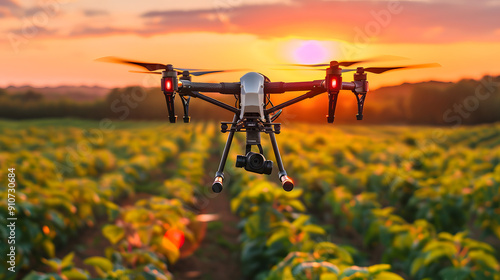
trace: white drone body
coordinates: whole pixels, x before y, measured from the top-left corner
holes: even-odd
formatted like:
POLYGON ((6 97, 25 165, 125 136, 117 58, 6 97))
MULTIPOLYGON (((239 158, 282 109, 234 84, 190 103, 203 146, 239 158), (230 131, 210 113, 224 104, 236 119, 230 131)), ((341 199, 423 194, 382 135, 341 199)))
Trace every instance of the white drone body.
POLYGON ((249 72, 240 78, 241 88, 241 100, 240 104, 241 112, 239 118, 243 119, 250 114, 255 113, 259 114, 262 121, 265 121, 264 112, 265 101, 264 98, 264 85, 265 79, 263 75, 255 72, 249 72))

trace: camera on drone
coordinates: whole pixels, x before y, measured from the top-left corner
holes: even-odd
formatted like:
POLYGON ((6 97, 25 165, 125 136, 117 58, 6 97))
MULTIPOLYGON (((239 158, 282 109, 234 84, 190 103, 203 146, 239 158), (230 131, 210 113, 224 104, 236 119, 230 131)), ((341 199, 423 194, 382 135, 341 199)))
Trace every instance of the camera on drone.
POLYGON ((249 152, 245 155, 247 156, 238 155, 236 161, 236 167, 243 168, 247 171, 256 173, 261 174, 267 174, 267 175, 271 174, 273 166, 273 162, 265 159, 264 155, 259 153, 249 152))

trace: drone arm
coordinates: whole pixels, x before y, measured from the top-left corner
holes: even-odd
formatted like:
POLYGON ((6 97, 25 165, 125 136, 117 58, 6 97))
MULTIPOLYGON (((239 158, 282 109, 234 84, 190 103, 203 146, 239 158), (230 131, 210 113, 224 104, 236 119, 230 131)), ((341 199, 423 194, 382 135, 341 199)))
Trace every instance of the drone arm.
POLYGON ((189 92, 183 92, 182 95, 186 95, 191 96, 195 98, 199 98, 205 101, 215 105, 222 108, 230 111, 236 114, 238 114, 240 110, 232 106, 226 104, 220 101, 204 95, 196 91, 191 91, 189 92))
POLYGON ((265 110, 265 114, 270 114, 281 109, 294 104, 303 100, 314 97, 322 93, 326 92, 326 89, 322 88, 317 88, 297 97, 277 105, 265 110))
POLYGON ((240 87, 241 87, 239 82, 233 83, 203 83, 187 81, 183 81, 179 88, 182 90, 194 91, 209 92, 215 92, 223 94, 233 94, 236 92, 240 92, 240 87))
POLYGON ((354 90, 356 88, 356 84, 353 82, 342 82, 342 86, 341 89, 344 90, 354 90))
MULTIPOLYGON (((288 83, 282 82, 274 82, 266 83, 263 91, 267 94, 284 93, 290 91, 311 91, 320 88, 325 88, 324 80, 313 80, 315 81, 299 82, 292 82, 288 83)), ((341 89, 346 90, 352 90, 355 88, 355 84, 351 82, 343 82, 341 89)))
POLYGON ((323 81, 325 80, 314 80, 316 81, 298 82, 291 82, 287 83, 283 82, 272 82, 266 83, 264 87, 264 91, 266 94, 271 93, 283 93, 289 91, 308 91, 318 88, 323 88, 323 81))
MULTIPOLYGON (((325 88, 324 80, 313 80, 315 81, 297 82, 292 82, 288 83, 282 82, 273 82, 265 83, 264 89, 264 93, 269 94, 275 94, 284 93, 290 91, 309 91, 320 88, 325 88)), ((190 91, 211 92, 215 92, 223 94, 233 94, 241 91, 241 85, 239 82, 233 83, 202 83, 187 81, 181 81, 181 85, 179 87, 180 91, 185 90, 190 91)), ((357 86, 352 82, 343 82, 341 90, 353 90, 357 86)))

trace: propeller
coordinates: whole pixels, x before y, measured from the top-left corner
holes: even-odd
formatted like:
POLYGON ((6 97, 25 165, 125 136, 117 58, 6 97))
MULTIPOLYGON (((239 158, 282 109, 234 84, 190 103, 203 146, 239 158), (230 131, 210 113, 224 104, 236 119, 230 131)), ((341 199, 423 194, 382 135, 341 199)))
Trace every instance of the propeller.
MULTIPOLYGON (((363 68, 364 71, 376 74, 381 74, 388 71, 396 70, 413 69, 422 68, 426 68, 441 67, 441 65, 437 63, 430 63, 428 64, 406 65, 402 66, 388 67, 371 67, 363 68)), ((276 70, 297 71, 298 70, 308 70, 325 71, 325 69, 321 68, 313 68, 311 69, 273 69, 276 70)), ((357 69, 341 69, 342 73, 349 72, 357 71, 357 69)))
MULTIPOLYGON (((380 74, 384 73, 388 71, 396 70, 415 69, 422 68, 426 68, 441 67, 441 65, 437 63, 431 63, 427 64, 407 65, 403 66, 387 67, 371 67, 363 68, 364 71, 376 74, 380 74)), ((357 71, 357 69, 342 69, 342 72, 346 72, 357 71)))
MULTIPOLYGON (((167 68, 167 65, 163 64, 155 63, 150 63, 135 61, 122 59, 117 57, 107 56, 109 57, 105 57, 97 59, 95 61, 106 62, 124 64, 129 64, 145 68, 149 71, 163 70, 167 68)), ((187 71, 202 70, 202 69, 180 68, 173 68, 174 70, 179 71, 187 71)))
MULTIPOLYGON (((137 73, 150 74, 160 74, 160 75, 163 73, 159 72, 154 72, 142 71, 138 71, 130 70, 129 72, 133 73, 137 73)), ((182 72, 177 72, 180 73, 182 74, 182 72)))
MULTIPOLYGON (((236 69, 234 70, 217 70, 199 71, 189 72, 189 75, 196 76, 201 76, 209 74, 219 73, 228 72, 241 71, 245 71, 241 69, 236 69)), ((128 72, 135 73, 154 74, 163 74, 160 72, 156 72, 150 71, 152 72, 144 71, 134 71, 132 70, 128 72)), ((178 72, 178 75, 182 75, 184 73, 182 72, 178 72)))
MULTIPOLYGON (((127 60, 115 57, 110 56, 97 59, 95 61, 106 62, 124 64, 129 64, 145 68, 149 71, 128 71, 134 73, 159 74, 163 74, 160 72, 154 72, 154 71, 167 69, 167 65, 163 64, 155 63, 150 63, 127 60)), ((216 70, 210 70, 187 68, 178 68, 174 67, 173 70, 178 71, 178 75, 182 75, 184 71, 188 71, 190 75, 195 76, 201 76, 209 74, 228 72, 241 71, 245 71, 245 69, 216 70)))
MULTIPOLYGON (((339 61, 338 64, 340 66, 348 67, 355 64, 372 62, 377 61, 399 60, 403 59, 407 59, 408 58, 397 56, 385 55, 383 56, 379 56, 360 60, 346 61, 339 61)), ((309 67, 326 67, 330 66, 330 62, 326 64, 284 64, 288 66, 309 67)))

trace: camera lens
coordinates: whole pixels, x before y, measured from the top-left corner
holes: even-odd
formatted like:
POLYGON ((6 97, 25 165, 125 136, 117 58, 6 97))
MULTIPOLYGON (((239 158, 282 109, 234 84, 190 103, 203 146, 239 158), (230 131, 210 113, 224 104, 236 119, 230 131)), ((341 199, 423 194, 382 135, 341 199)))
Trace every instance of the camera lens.
POLYGON ((236 167, 242 168, 243 167, 246 165, 246 160, 247 160, 245 156, 239 155, 238 154, 236 161, 236 167))
POLYGON ((250 167, 255 170, 261 169, 263 166, 265 159, 263 155, 261 154, 253 153, 249 156, 248 161, 249 167, 250 167))
POLYGON ((264 174, 268 174, 268 175, 272 173, 273 163, 274 162, 267 160, 269 161, 265 161, 264 166, 263 172, 264 174))

